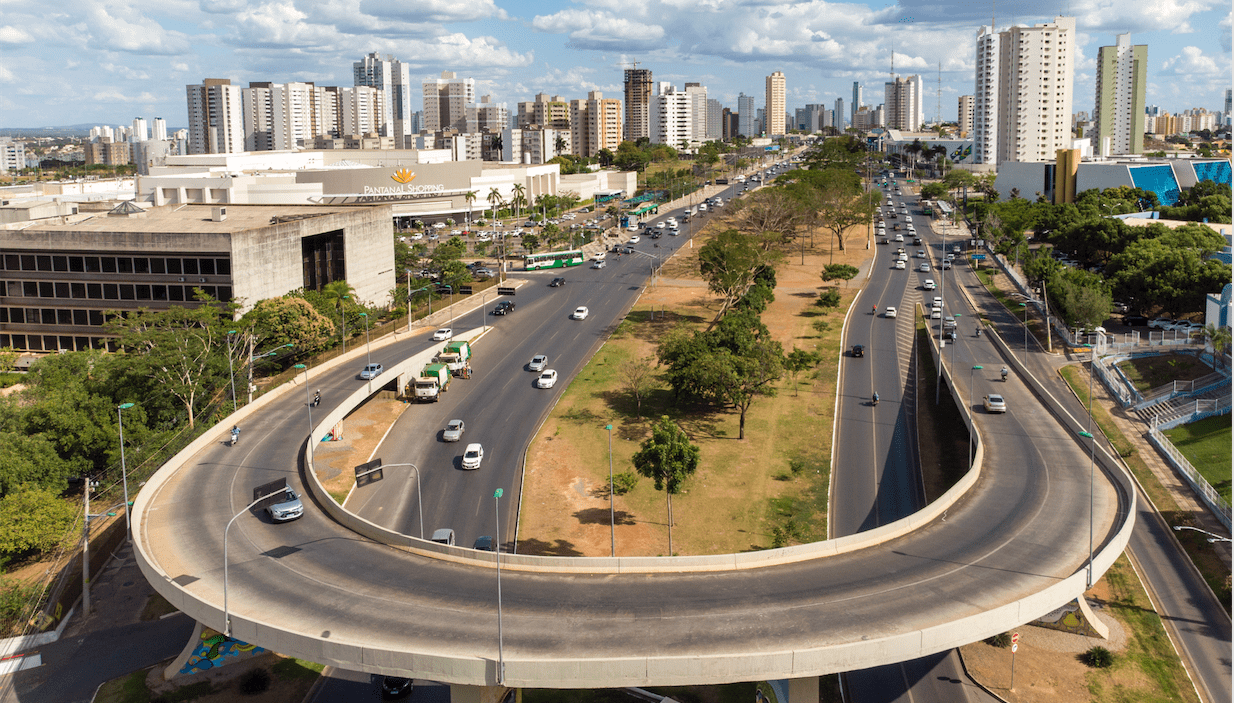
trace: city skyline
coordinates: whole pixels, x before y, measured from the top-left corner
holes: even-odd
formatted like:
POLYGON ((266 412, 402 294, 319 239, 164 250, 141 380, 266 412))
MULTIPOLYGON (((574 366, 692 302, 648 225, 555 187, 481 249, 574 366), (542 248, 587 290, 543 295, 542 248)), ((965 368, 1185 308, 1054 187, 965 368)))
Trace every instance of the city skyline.
MULTIPOLYGON (((216 0, 161 7, 83 4, 75 15, 72 1, 58 18, 30 0, 17 0, 6 7, 6 24, 0 27, 0 127, 19 128, 87 123, 129 124, 135 116, 164 118, 173 128, 187 125, 184 86, 210 78, 230 78, 233 83, 311 81, 321 85, 352 86, 354 63, 373 51, 409 64, 414 106, 420 103, 417 86, 446 69, 476 81, 476 92, 512 105, 544 92, 580 99, 593 89, 615 97, 623 93, 623 69, 637 62, 659 81, 702 83, 720 104, 735 109, 739 93, 762 96, 765 77, 778 70, 787 77, 786 108, 834 103, 837 98, 851 99, 853 81, 862 83, 867 104, 876 104, 890 71, 892 46, 897 76, 922 75, 924 118, 955 120, 958 96, 973 93, 977 30, 991 22, 989 6, 905 0, 897 5, 724 1, 681 7, 655 0, 619 4, 608 0, 536 3, 533 14, 506 0, 481 0, 380 7, 365 1, 352 8, 336 2, 301 7, 291 0, 249 4, 216 0)), ((1212 0, 1147 7, 1110 7, 1097 0, 1071 2, 1067 11, 1077 19, 1074 110, 1092 112, 1097 51, 1123 32, 1149 47, 1147 102, 1174 113, 1192 107, 1220 108, 1230 75, 1230 9, 1212 0)), ((993 21, 998 29, 1049 21, 1052 14, 1030 2, 1002 0, 993 21)))

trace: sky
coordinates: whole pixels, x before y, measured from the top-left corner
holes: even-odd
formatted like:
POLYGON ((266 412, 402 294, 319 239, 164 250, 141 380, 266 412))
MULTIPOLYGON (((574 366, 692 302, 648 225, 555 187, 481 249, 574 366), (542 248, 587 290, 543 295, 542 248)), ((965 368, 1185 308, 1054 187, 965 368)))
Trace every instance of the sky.
POLYGON ((240 0, 60 0, 0 0, 0 129, 83 124, 131 124, 134 117, 163 117, 170 128, 187 127, 185 86, 210 78, 230 78, 233 83, 311 81, 321 85, 352 85, 352 63, 372 51, 410 63, 415 82, 447 70, 476 79, 477 95, 489 94, 515 112, 516 103, 543 92, 573 100, 597 89, 609 97, 622 97, 622 69, 636 62, 658 81, 703 83, 710 96, 735 109, 739 92, 754 96, 762 108, 765 76, 779 69, 787 76, 787 109, 844 98, 847 112, 854 80, 865 85, 865 103, 879 104, 894 52, 895 73, 924 77, 926 120, 955 120, 958 96, 973 93, 976 31, 992 21, 998 29, 1049 22, 1057 13, 1078 18, 1073 109, 1092 112, 1097 48, 1114 44, 1116 34, 1132 32, 1132 43, 1149 45, 1147 102, 1174 113, 1192 107, 1222 110, 1224 90, 1231 85, 1231 3, 1227 0, 997 0, 997 4, 956 0, 902 0, 898 3, 753 0, 240 0))

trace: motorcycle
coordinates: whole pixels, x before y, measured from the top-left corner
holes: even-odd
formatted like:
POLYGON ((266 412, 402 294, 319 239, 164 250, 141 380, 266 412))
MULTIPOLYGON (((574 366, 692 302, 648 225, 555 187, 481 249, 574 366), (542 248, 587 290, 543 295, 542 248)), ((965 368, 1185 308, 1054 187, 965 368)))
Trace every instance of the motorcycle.
POLYGON ((238 442, 240 432, 238 428, 233 428, 230 433, 231 437, 230 446, 235 446, 238 442))
POLYGON ((872 405, 876 407, 877 406, 879 402, 879 398, 878 394, 874 394, 872 398, 872 405))
POLYGON ((319 391, 314 393, 314 396, 310 406, 315 407, 318 407, 321 401, 321 396, 319 391))

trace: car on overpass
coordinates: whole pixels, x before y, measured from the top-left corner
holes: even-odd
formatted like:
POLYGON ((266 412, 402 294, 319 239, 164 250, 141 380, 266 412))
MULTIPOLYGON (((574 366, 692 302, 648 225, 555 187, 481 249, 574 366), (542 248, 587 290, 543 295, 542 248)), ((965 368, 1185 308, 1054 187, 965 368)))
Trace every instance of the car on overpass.
POLYGON ((451 328, 443 328, 436 330, 432 337, 432 341, 446 341, 452 339, 453 334, 451 328))
POLYGON ((443 432, 443 441, 448 442, 459 442, 465 430, 465 423, 460 419, 454 419, 449 422, 443 432))
POLYGON ((989 394, 984 397, 984 408, 987 413, 1007 413, 1007 406, 1003 397, 998 394, 989 394))
POLYGON ((360 378, 363 380, 370 380, 374 379, 384 371, 383 364, 371 363, 366 365, 360 373, 360 378))
POLYGON ((471 443, 466 446, 461 462, 463 469, 472 470, 476 470, 480 468, 484 453, 481 443, 471 443))
POLYGON ((275 503, 266 508, 267 515, 275 522, 284 522, 293 520, 302 516, 304 511, 303 503, 300 498, 290 486, 283 489, 283 496, 275 503))

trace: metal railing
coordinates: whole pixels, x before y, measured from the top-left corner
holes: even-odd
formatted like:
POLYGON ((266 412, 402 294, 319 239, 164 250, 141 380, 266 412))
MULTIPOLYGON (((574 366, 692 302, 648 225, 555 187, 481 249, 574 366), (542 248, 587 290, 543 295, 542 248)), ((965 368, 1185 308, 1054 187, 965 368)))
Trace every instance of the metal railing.
MULTIPOLYGON (((1148 436, 1150 442, 1182 477, 1187 481, 1218 519, 1224 524, 1227 529, 1231 529, 1231 507, 1229 502, 1219 493, 1209 483, 1189 461, 1169 440, 1158 428, 1167 426, 1160 424, 1155 417, 1150 424, 1148 436)), ((1224 399, 1224 409, 1219 408, 1201 413, 1197 416, 1189 415, 1167 424, 1172 425, 1195 421, 1211 415, 1228 413, 1230 409, 1229 399, 1224 399)), ((1219 405, 1222 401, 1196 401, 1197 408, 1204 403, 1219 405)))
POLYGON ((1142 401, 1136 404, 1138 409, 1178 396, 1199 394, 1230 382, 1226 374, 1219 372, 1214 372, 1190 381, 1173 381, 1153 389, 1146 393, 1142 394, 1142 401))

